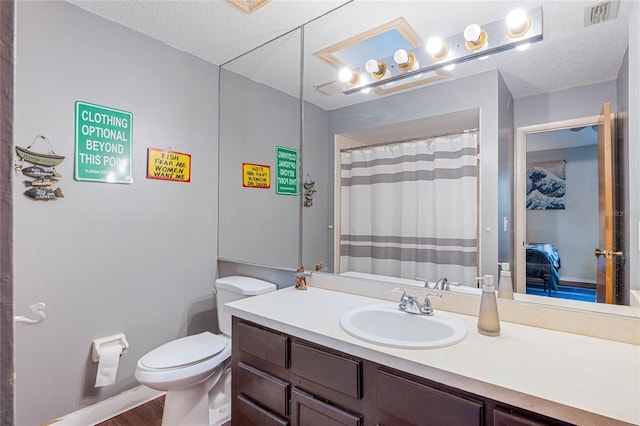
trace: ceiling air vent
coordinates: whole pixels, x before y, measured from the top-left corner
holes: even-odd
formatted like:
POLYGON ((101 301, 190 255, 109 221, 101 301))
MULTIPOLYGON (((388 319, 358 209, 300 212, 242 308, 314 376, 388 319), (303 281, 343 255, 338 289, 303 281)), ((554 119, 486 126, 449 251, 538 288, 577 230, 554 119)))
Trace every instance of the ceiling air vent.
POLYGON ((585 8, 584 15, 584 26, 586 27, 592 25, 601 23, 616 18, 618 13, 619 0, 612 0, 598 3, 585 8))

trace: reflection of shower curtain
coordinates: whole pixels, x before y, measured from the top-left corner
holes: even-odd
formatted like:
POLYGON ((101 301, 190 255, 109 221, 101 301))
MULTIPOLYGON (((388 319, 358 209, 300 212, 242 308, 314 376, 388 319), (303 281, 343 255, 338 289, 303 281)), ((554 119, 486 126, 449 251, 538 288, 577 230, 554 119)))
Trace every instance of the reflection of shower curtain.
POLYGON ((443 277, 468 285, 473 285, 477 270, 477 133, 465 133, 450 136, 341 152, 341 219, 340 272, 353 271, 413 279, 419 277, 434 281, 443 277))

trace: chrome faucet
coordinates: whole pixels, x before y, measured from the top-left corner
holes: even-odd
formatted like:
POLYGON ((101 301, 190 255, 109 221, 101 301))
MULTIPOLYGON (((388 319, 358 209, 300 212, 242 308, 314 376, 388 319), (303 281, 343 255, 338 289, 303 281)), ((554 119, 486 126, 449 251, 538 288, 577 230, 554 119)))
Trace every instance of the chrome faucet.
POLYGON ((436 297, 441 298, 441 295, 433 294, 427 294, 422 304, 420 304, 414 296, 409 295, 404 291, 403 291, 400 299, 400 303, 397 308, 402 311, 414 314, 427 315, 431 316, 434 312, 431 302, 429 298, 432 297, 436 297))
POLYGON ((461 284, 462 283, 449 281, 446 277, 439 279, 434 286, 434 289, 439 290, 446 291, 450 291, 450 287, 453 286, 461 286, 461 284))
POLYGON ((445 277, 441 278, 435 283, 434 289, 439 290, 448 290, 448 279, 445 277))

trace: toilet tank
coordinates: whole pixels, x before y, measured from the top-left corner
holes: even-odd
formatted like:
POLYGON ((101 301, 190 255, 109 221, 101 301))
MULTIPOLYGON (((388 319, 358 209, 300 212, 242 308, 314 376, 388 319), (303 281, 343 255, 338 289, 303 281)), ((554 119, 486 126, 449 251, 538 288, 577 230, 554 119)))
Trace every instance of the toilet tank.
POLYGON ((276 291, 277 287, 275 284, 258 279, 244 276, 229 276, 217 279, 215 283, 216 293, 216 301, 218 324, 221 332, 227 336, 231 336, 231 315, 224 312, 224 304, 241 299, 266 293, 276 291))

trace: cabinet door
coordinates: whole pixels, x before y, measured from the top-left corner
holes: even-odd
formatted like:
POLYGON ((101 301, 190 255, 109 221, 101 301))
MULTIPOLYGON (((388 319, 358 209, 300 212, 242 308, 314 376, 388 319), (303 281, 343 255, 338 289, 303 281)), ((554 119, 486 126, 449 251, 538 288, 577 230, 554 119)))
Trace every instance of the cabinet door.
POLYGON ((347 412, 340 408, 317 399, 311 395, 297 388, 293 388, 291 401, 292 407, 291 422, 292 426, 361 426, 363 418, 359 415, 347 412))
POLYGON ((239 350, 257 357, 263 360, 271 363, 279 367, 288 368, 289 360, 288 341, 288 337, 274 332, 257 327, 243 321, 238 321, 233 337, 237 339, 239 350))
POLYGON ((291 372, 296 375, 300 376, 333 390, 337 391, 345 395, 358 399, 362 398, 362 362, 343 356, 333 354, 316 348, 301 344, 297 342, 292 342, 291 347, 291 372))
POLYGON ((239 395, 235 402, 237 403, 238 407, 233 419, 234 424, 249 426, 249 425, 262 426, 289 426, 290 424, 288 420, 274 414, 269 411, 264 409, 247 398, 243 395, 239 395))
POLYGON ((283 417, 288 415, 289 383, 283 381, 251 366, 240 361, 231 373, 236 376, 237 394, 239 396, 243 395, 265 407, 271 411, 283 417))
MULTIPOLYGON (((564 425, 568 426, 569 424, 558 420, 548 419, 543 420, 528 416, 527 414, 523 414, 510 411, 507 409, 498 408, 494 410, 494 426, 557 426, 564 425)), ((531 413, 531 416, 540 416, 533 413, 531 413)))
POLYGON ((483 420, 483 401, 465 398, 382 371, 378 370, 376 380, 376 406, 379 411, 378 424, 382 426, 414 425, 427 426, 454 426, 458 425, 465 426, 481 425, 483 420))

